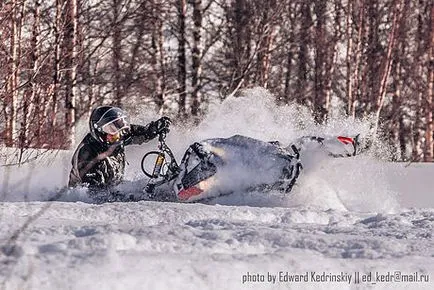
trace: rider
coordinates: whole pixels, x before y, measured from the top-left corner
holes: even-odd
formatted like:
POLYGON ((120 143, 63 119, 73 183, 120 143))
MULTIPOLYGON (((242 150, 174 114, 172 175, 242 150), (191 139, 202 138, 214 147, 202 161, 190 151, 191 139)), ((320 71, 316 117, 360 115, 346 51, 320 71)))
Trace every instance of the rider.
POLYGON ((141 144, 150 140, 162 133, 168 133, 171 122, 168 117, 163 117, 144 126, 130 124, 128 120, 128 115, 121 108, 110 106, 101 106, 94 109, 91 114, 89 121, 90 133, 87 134, 77 148, 72 159, 72 168, 70 173, 68 186, 73 187, 82 184, 87 184, 90 188, 99 190, 108 188, 117 185, 123 180, 125 165, 125 151, 124 146, 132 144, 141 144))

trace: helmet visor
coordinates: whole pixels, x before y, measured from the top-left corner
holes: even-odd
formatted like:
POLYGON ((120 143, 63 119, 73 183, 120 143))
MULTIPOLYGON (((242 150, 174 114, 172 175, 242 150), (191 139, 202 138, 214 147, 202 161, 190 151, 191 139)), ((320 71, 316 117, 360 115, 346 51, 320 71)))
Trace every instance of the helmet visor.
POLYGON ((101 127, 102 131, 110 135, 116 135, 122 131, 126 129, 129 129, 130 126, 125 116, 118 118, 106 124, 101 127))

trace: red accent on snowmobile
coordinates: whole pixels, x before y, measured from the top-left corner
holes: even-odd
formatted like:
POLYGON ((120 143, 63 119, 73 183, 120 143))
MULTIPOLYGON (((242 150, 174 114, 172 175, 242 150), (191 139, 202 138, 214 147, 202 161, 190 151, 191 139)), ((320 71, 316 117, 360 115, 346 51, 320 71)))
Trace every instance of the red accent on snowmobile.
POLYGON ((178 199, 182 201, 188 200, 190 198, 194 196, 198 195, 204 191, 196 187, 192 186, 192 187, 185 189, 184 189, 178 193, 178 199))
POLYGON ((344 144, 347 144, 354 143, 354 142, 353 138, 348 137, 338 136, 337 139, 344 144))

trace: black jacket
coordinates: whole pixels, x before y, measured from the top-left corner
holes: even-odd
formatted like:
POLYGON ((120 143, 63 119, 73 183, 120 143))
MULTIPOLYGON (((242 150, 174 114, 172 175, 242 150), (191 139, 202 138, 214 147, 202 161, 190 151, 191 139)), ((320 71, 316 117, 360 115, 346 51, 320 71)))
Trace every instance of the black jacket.
POLYGON ((125 167, 125 150, 123 146, 133 144, 141 144, 154 138, 159 135, 153 130, 152 122, 146 126, 131 125, 130 133, 122 144, 112 145, 104 144, 98 141, 89 133, 84 138, 77 148, 72 158, 72 168, 70 173, 68 186, 73 187, 82 184, 86 184, 91 188, 97 188, 102 189, 119 184, 123 180, 125 167))

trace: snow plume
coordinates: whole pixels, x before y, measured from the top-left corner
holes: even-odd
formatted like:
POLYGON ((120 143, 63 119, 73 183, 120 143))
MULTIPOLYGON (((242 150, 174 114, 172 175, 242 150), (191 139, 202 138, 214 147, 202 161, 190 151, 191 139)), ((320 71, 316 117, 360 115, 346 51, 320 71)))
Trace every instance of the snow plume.
MULTIPOLYGON (((380 139, 373 142, 371 138, 372 118, 368 117, 362 120, 355 120, 337 112, 331 116, 326 124, 318 125, 309 110, 305 107, 294 104, 279 106, 275 104, 275 97, 263 88, 255 88, 242 91, 239 96, 230 98, 221 103, 211 106, 209 113, 203 121, 188 138, 192 141, 215 137, 229 137, 235 134, 240 134, 266 141, 279 140, 285 147, 298 138, 304 136, 354 136, 360 133, 361 145, 365 146, 367 141, 373 145, 359 156, 351 158, 331 158, 320 152, 302 157, 304 169, 293 191, 286 196, 276 192, 262 193, 257 192, 249 193, 241 193, 217 198, 213 203, 236 205, 269 206, 309 206, 356 211, 369 211, 394 212, 398 207, 395 194, 390 188, 386 175, 387 166, 384 161, 378 160, 390 157, 390 149, 380 139)), ((245 179, 244 174, 239 172, 240 178, 245 179)), ((234 174, 234 181, 238 176, 234 174)))
MULTIPOLYGON (((229 98, 220 103, 210 105, 209 112, 197 127, 184 126, 175 120, 167 141, 179 160, 189 144, 196 141, 216 137, 228 137, 239 134, 267 141, 278 140, 285 146, 304 135, 327 136, 341 135, 354 136, 359 133, 363 141, 370 136, 371 122, 369 118, 362 120, 354 120, 339 114, 333 114, 325 125, 318 125, 307 108, 294 104, 279 106, 275 105, 275 97, 263 88, 241 90, 238 96, 229 98)), ((375 142, 371 150, 353 158, 333 159, 320 153, 309 156, 303 156, 303 172, 291 194, 283 195, 277 192, 259 193, 259 192, 235 194, 215 199, 214 203, 270 207, 279 206, 307 206, 356 211, 394 211, 397 206, 396 199, 390 189, 385 175, 386 165, 372 155, 388 156, 389 149, 380 142, 375 142)), ((15 168, 1 167, 1 184, 5 184, 7 178, 9 186, 3 193, 2 198, 8 201, 31 200, 46 200, 53 196, 56 189, 66 185, 70 167, 70 161, 73 151, 63 152, 51 163, 42 165, 37 161, 15 168)), ((157 143, 154 139, 143 146, 128 146, 127 157, 129 162, 127 166, 125 190, 133 191, 135 186, 141 190, 143 175, 140 170, 140 160, 144 153, 157 147, 157 143)), ((159 117, 144 109, 132 113, 132 121, 136 123, 146 123, 159 117)), ((87 201, 85 189, 74 189, 61 199, 68 201, 87 201)), ((87 130, 87 122, 83 121, 78 130, 78 139, 82 138, 87 130)))

